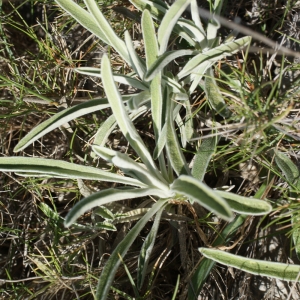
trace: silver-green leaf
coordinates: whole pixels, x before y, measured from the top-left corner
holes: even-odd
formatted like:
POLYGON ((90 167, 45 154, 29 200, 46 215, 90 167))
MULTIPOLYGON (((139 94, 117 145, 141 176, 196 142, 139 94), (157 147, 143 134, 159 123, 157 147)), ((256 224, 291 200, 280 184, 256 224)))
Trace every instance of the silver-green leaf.
POLYGON ((199 250, 204 256, 224 265, 229 266, 240 269, 244 271, 252 274, 270 277, 279 279, 287 281, 299 281, 300 269, 300 265, 296 265, 274 262, 258 260, 232 254, 220 250, 204 248, 199 248, 199 250))
POLYGON ((241 214, 250 215, 265 215, 269 213, 272 209, 272 206, 267 202, 263 200, 253 198, 245 197, 233 193, 222 191, 216 190, 215 192, 224 199, 226 200, 232 210, 241 214))
POLYGON ((216 192, 198 180, 190 176, 182 175, 176 179, 171 186, 171 190, 175 192, 180 195, 184 196, 198 203, 222 218, 228 221, 232 219, 233 215, 229 206, 224 199, 219 196, 216 192))

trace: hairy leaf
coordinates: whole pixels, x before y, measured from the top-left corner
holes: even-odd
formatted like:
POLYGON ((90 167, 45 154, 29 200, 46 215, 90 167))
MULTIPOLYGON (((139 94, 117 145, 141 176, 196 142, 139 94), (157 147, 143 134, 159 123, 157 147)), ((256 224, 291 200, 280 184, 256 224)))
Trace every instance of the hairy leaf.
POLYGON ((216 190, 215 192, 220 196, 226 200, 232 210, 241 214, 250 215, 265 215, 269 213, 272 209, 272 207, 268 202, 258 199, 248 197, 244 197, 233 193, 222 191, 216 190))
POLYGON ((270 277, 279 279, 287 281, 294 281, 299 280, 300 269, 300 265, 294 265, 274 262, 258 260, 232 254, 220 250, 204 248, 199 248, 199 250, 204 256, 224 265, 229 266, 240 269, 244 271, 252 274, 270 277))
POLYGON ((225 200, 220 197, 217 193, 201 182, 190 176, 182 175, 176 179, 171 186, 171 190, 192 200, 198 203, 222 218, 228 221, 232 219, 232 213, 228 205, 225 200))
POLYGON ((46 175, 50 175, 57 178, 72 178, 76 179, 78 178, 92 180, 98 180, 112 182, 117 182, 130 185, 136 186, 145 187, 145 184, 140 182, 137 180, 132 178, 126 177, 96 168, 70 163, 63 161, 51 159, 34 158, 22 157, 0 157, 0 170, 8 172, 17 172, 21 174, 24 173, 32 173, 46 175))

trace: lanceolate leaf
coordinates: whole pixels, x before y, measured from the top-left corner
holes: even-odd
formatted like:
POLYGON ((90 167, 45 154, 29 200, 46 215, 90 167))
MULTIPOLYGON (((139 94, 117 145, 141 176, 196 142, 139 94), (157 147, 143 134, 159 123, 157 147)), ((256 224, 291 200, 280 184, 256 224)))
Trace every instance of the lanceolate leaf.
POLYGON ((130 247, 141 231, 147 223, 158 211, 163 210, 164 206, 167 205, 167 201, 162 199, 157 201, 144 217, 140 219, 137 223, 128 233, 121 243, 119 244, 111 255, 109 259, 106 263, 99 279, 97 287, 96 299, 101 300, 106 300, 109 291, 112 285, 113 280, 116 272, 120 264, 120 260, 119 256, 124 257, 130 247))
POLYGON ((166 102, 167 109, 166 110, 166 133, 167 137, 166 144, 167 153, 172 167, 178 176, 184 174, 191 174, 187 164, 179 143, 176 132, 173 119, 173 101, 171 98, 166 87, 164 98, 166 102))
POLYGON ((107 141, 108 138, 112 131, 115 129, 116 125, 116 120, 114 115, 110 115, 103 123, 96 133, 94 140, 94 144, 100 146, 104 146, 107 141))
POLYGON ((223 117, 225 118, 229 118, 231 114, 231 113, 226 104, 222 96, 215 79, 213 70, 211 67, 206 71, 205 84, 205 92, 208 100, 211 105, 215 111, 223 117))
POLYGON ((132 222, 138 220, 139 220, 152 208, 138 208, 126 212, 117 214, 115 215, 115 219, 113 223, 115 224, 128 222, 132 222))
POLYGON ((190 4, 191 0, 176 0, 169 9, 162 20, 161 24, 158 31, 159 55, 165 52, 166 51, 170 36, 173 29, 179 18, 182 14, 188 5, 190 4))
POLYGON ((221 13, 221 8, 222 10, 224 0, 215 0, 213 4, 213 12, 218 15, 222 14, 221 13))
POLYGON ((162 76, 164 82, 168 83, 168 87, 171 88, 171 91, 176 94, 180 93, 182 94, 186 94, 186 96, 185 100, 188 100, 189 98, 188 94, 187 93, 183 87, 182 87, 178 81, 171 78, 165 75, 162 76))
POLYGON ((65 226, 68 227, 72 225, 79 217, 89 210, 95 207, 104 205, 112 202, 121 200, 137 198, 142 197, 149 196, 151 195, 161 197, 161 191, 157 189, 149 188, 138 188, 134 189, 130 188, 111 188, 105 190, 99 191, 83 199, 76 204, 71 210, 68 214, 65 219, 65 226))
MULTIPOLYGON (((126 75, 118 74, 113 74, 113 77, 115 81, 123 84, 131 86, 138 89, 145 90, 149 89, 148 83, 147 85, 146 83, 140 81, 135 78, 126 75)), ((81 67, 74 70, 77 72, 85 75, 92 76, 102 78, 102 75, 99 68, 89 67, 81 67)))
POLYGON ((300 265, 294 265, 274 262, 258 260, 232 254, 220 250, 204 248, 199 248, 199 250, 204 256, 224 265, 229 266, 240 269, 244 271, 252 274, 270 277, 279 279, 287 281, 294 281, 299 280, 300 269, 300 265))
POLYGON ((94 213, 102 217, 107 220, 113 221, 115 217, 114 216, 114 215, 109 209, 104 206, 99 206, 98 208, 94 210, 94 213))
MULTIPOLYGON (((156 143, 156 144, 153 155, 154 159, 158 159, 157 158, 161 153, 164 148, 166 143, 167 129, 167 124, 165 123, 160 134, 157 142, 156 143)), ((176 117, 179 113, 181 106, 179 105, 177 105, 173 111, 173 115, 172 119, 176 118, 176 117)), ((166 95, 165 100, 166 102, 167 97, 166 95)), ((168 107, 167 109, 169 109, 168 107)))
POLYGON ((129 117, 127 113, 120 94, 116 87, 114 82, 109 60, 106 54, 102 59, 102 66, 101 71, 103 75, 103 83, 106 95, 111 105, 112 111, 116 118, 118 124, 125 137, 130 144, 150 171, 154 173, 158 172, 157 168, 148 150, 143 141, 137 132, 129 117))
POLYGON ((167 52, 166 52, 161 55, 151 64, 146 73, 144 79, 146 81, 150 81, 154 78, 156 74, 163 70, 163 68, 171 62, 180 57, 190 55, 194 55, 199 54, 199 51, 198 51, 186 49, 182 50, 175 50, 167 52))
POLYGON ((107 99, 97 99, 93 100, 90 100, 86 102, 81 103, 75 106, 65 109, 37 126, 26 135, 17 145, 14 149, 14 153, 15 152, 21 151, 47 133, 64 124, 74 119, 87 114, 106 108, 110 106, 107 99))
POLYGON ((154 24, 152 20, 151 16, 148 10, 144 10, 143 12, 142 19, 142 29, 145 46, 146 64, 148 69, 151 66, 157 58, 158 52, 158 44, 155 31, 154 24))
POLYGON ((137 179, 144 183, 150 187, 154 187, 166 192, 165 197, 168 197, 169 188, 168 184, 164 179, 161 174, 157 171, 156 173, 151 173, 151 171, 147 170, 145 166, 136 162, 132 159, 126 154, 115 151, 107 148, 94 145, 93 150, 101 157, 107 161, 112 163, 116 166, 120 168, 124 173, 137 179))
POLYGON ((143 78, 146 71, 145 65, 145 61, 141 61, 141 59, 137 54, 134 48, 133 43, 131 39, 131 37, 128 31, 125 31, 125 41, 131 61, 132 67, 135 71, 138 76, 142 79, 143 78))
MULTIPOLYGON (((40 202, 39 207, 42 211, 49 219, 54 220, 57 226, 61 227, 63 225, 64 219, 55 211, 46 204, 47 203, 40 202)), ((75 223, 73 225, 72 231, 78 231, 93 230, 92 226, 87 226, 75 223)))
POLYGON ((97 222, 93 227, 94 230, 102 230, 117 231, 117 228, 112 224, 108 222, 97 222))
POLYGON ((162 19, 162 18, 165 14, 167 10, 167 8, 166 4, 162 2, 160 3, 156 3, 155 1, 141 0, 130 0, 131 3, 141 11, 144 11, 145 9, 150 10, 151 15, 155 17, 157 19, 162 19))
POLYGON ((290 184, 296 184, 298 180, 300 183, 300 173, 298 167, 292 162, 290 158, 289 158, 283 153, 276 150, 274 151, 275 155, 275 160, 277 164, 281 170, 284 174, 286 178, 290 184))
POLYGON ((206 38, 207 36, 208 47, 211 48, 215 46, 216 42, 217 38, 216 40, 218 30, 220 27, 220 25, 218 21, 213 19, 209 21, 207 25, 207 33, 206 38))
POLYGON ((155 150, 154 148, 153 158, 156 159, 157 159, 163 150, 165 146, 166 142, 167 128, 167 126, 165 125, 162 130, 159 137, 158 141, 156 143, 155 150))
POLYGON ((251 37, 247 36, 237 40, 224 44, 209 50, 196 56, 190 60, 180 72, 179 71, 178 78, 180 79, 190 74, 202 63, 208 60, 211 62, 215 62, 226 56, 234 54, 245 46, 250 43, 251 39, 251 37))
MULTIPOLYGON (((151 14, 155 19, 162 20, 167 11, 167 7, 165 3, 162 1, 157 0, 153 1, 143 0, 130 0, 131 3, 141 11, 144 11, 145 9, 149 10, 151 14)), ((195 46, 197 44, 196 43, 193 38, 189 35, 184 27, 179 25, 181 20, 183 20, 184 19, 180 18, 174 28, 173 32, 179 36, 180 37, 186 40, 191 46, 195 46)))
POLYGON ((103 31, 98 25, 92 15, 73 1, 67 0, 55 0, 58 4, 83 26, 86 28, 107 44, 109 44, 109 42, 105 35, 103 31))
MULTIPOLYGON (((151 94, 151 108, 153 124, 154 132, 156 140, 158 140, 159 135, 162 128, 162 103, 163 105, 162 97, 162 93, 161 72, 157 72, 156 77, 152 80, 150 88, 151 94)), ((157 58, 158 54, 158 45, 155 31, 153 22, 150 14, 148 10, 144 10, 142 18, 142 27, 145 46, 146 57, 147 69, 152 65, 157 58)))
POLYGON ((192 110, 192 106, 189 100, 184 100, 183 103, 186 112, 185 115, 184 123, 185 131, 185 135, 188 142, 190 141, 194 133, 193 123, 194 123, 192 110))
POLYGON ((96 168, 74 164, 63 161, 51 159, 34 158, 22 157, 0 157, 0 170, 8 172, 28 173, 34 173, 48 175, 52 175, 52 177, 61 178, 77 178, 93 180, 98 180, 112 182, 117 182, 130 185, 145 187, 145 184, 140 182, 135 179, 126 177, 112 173, 96 168))
MULTIPOLYGON (((104 146, 107 141, 107 139, 111 133, 115 128, 117 125, 116 120, 114 115, 113 114, 108 117, 100 127, 97 132, 94 139, 94 144, 100 146, 104 146)), ((137 118, 142 114, 146 112, 147 108, 148 107, 144 106, 135 110, 135 111, 130 114, 130 118, 131 120, 135 120, 137 118)))
MULTIPOLYGON (((192 19, 195 25, 196 25, 203 35, 205 38, 205 32, 201 22, 200 16, 198 10, 198 5, 197 0, 192 0, 191 3, 191 13, 192 19)), ((205 46, 205 39, 203 42, 203 46, 205 46)))
MULTIPOLYGON (((300 173, 298 168, 292 161, 292 160, 283 153, 276 150, 274 151, 275 155, 275 160, 277 164, 281 170, 284 174, 289 183, 289 184, 293 184, 296 188, 297 191, 293 191, 293 188, 291 188, 290 195, 292 197, 297 197, 297 192, 299 192, 300 190, 300 173)), ((292 235, 296 253, 299 259, 300 255, 300 216, 299 214, 296 210, 293 214, 293 215, 291 220, 293 229, 292 230, 292 235)))
POLYGON ((223 191, 216 190, 215 192, 220 196, 226 200, 232 210, 241 214, 250 215, 264 215, 269 213, 272 209, 272 207, 268 202, 254 198, 244 197, 236 194, 223 191))
POLYGON ((114 31, 101 12, 98 5, 95 0, 84 0, 91 14, 94 18, 99 27, 102 31, 106 37, 109 42, 110 45, 114 47, 114 48, 122 57, 129 65, 130 61, 128 52, 125 43, 118 37, 114 31))
POLYGON ((215 191, 211 189, 201 182, 190 176, 182 175, 177 178, 171 186, 171 190, 196 202, 213 212, 220 217, 228 221, 232 219, 232 213, 228 205, 225 200, 220 197, 215 191))
POLYGON ((194 69, 192 74, 186 77, 187 78, 183 81, 193 82, 192 83, 189 89, 189 94, 192 94, 198 86, 200 82, 204 76, 207 69, 212 66, 215 62, 210 60, 209 60, 202 62, 199 66, 194 69))
POLYGON ((206 138, 203 139, 199 148, 198 149, 194 159, 192 170, 192 175, 197 179, 202 182, 204 179, 205 174, 207 170, 207 167, 213 154, 215 153, 215 150, 219 139, 216 135, 216 137, 212 137, 206 138))
MULTIPOLYGON (((177 24, 181 26, 181 27, 187 34, 189 36, 199 43, 201 47, 201 49, 203 49, 205 48, 201 46, 203 46, 206 44, 205 35, 204 31, 203 31, 198 27, 191 21, 186 19, 181 18, 178 22, 177 24)), ((199 49, 199 46, 198 47, 199 49)))
POLYGON ((132 97, 130 101, 128 101, 128 106, 129 110, 135 110, 144 105, 146 105, 148 106, 149 101, 150 103, 151 98, 151 94, 149 90, 145 91, 143 91, 133 96, 132 97))
POLYGON ((300 259, 300 215, 298 211, 294 211, 293 213, 292 220, 292 227, 293 225, 292 234, 293 240, 295 248, 295 251, 297 255, 298 259, 300 259))

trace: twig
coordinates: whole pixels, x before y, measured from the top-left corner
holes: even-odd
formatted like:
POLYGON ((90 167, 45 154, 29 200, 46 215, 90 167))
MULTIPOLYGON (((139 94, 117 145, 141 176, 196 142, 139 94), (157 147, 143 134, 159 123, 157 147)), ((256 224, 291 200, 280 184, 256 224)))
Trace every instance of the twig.
POLYGON ((218 21, 224 26, 225 26, 233 30, 236 30, 246 35, 252 36, 252 38, 261 42, 275 49, 278 53, 279 54, 285 54, 291 56, 300 58, 300 53, 298 53, 288 48, 281 46, 278 49, 278 43, 255 31, 251 29, 241 25, 236 22, 231 22, 229 21, 225 18, 218 15, 212 14, 207 10, 198 7, 199 15, 204 18, 210 20, 216 19, 218 21))
MULTIPOLYGON (((25 281, 35 280, 40 279, 44 279, 52 276, 38 276, 36 277, 31 277, 22 279, 12 280, 4 279, 0 279, 0 283, 17 283, 25 281)), ((73 277, 61 276, 60 279, 65 280, 78 280, 83 279, 86 277, 84 276, 77 276, 73 277)))

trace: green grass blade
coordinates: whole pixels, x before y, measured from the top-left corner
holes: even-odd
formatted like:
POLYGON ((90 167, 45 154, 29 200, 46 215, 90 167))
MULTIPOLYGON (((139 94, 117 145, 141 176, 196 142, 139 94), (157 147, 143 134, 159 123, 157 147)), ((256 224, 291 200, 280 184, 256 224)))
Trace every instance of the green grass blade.
POLYGON ((203 139, 199 148, 198 149, 194 159, 192 170, 192 175, 197 179, 202 182, 204 179, 205 174, 209 163, 211 159, 211 158, 215 152, 218 142, 219 138, 216 136, 217 137, 212 137, 203 139))
POLYGON ((128 199, 132 199, 142 197, 151 196, 149 195, 159 196, 161 193, 161 191, 157 189, 147 188, 139 188, 135 189, 129 188, 111 188, 105 190, 99 191, 83 199, 76 204, 67 215, 64 223, 66 227, 70 227, 79 217, 92 208, 104 205, 113 202, 128 199))
POLYGON ((225 118, 229 118, 231 116, 231 112, 228 108, 222 96, 215 79, 214 76, 214 72, 211 66, 206 72, 205 83, 204 88, 205 86, 205 92, 208 100, 211 105, 215 111, 223 117, 225 118))
POLYGON ((148 170, 154 173, 159 172, 148 150, 143 141, 137 132, 134 126, 127 113, 120 94, 114 82, 110 64, 108 57, 105 54, 102 59, 102 66, 101 71, 103 75, 103 85, 108 99, 111 105, 112 111, 116 118, 118 124, 125 137, 132 147, 140 157, 143 163, 147 166, 148 170))
POLYGON ((147 81, 151 81, 158 73, 162 71, 164 67, 168 65, 171 62, 180 57, 190 55, 194 55, 199 54, 199 51, 185 49, 183 50, 175 50, 166 52, 159 56, 149 67, 145 75, 144 80, 147 81))
MULTIPOLYGON (((129 76, 121 74, 113 74, 113 77, 115 81, 120 83, 123 84, 131 86, 138 89, 145 90, 149 89, 149 85, 146 83, 129 76)), ((81 74, 91 76, 102 78, 102 75, 99 68, 87 67, 81 67, 76 69, 75 70, 75 71, 81 74)))
POLYGON ((69 0, 55 0, 55 1, 76 20, 84 27, 94 34, 104 42, 109 45, 109 42, 107 38, 103 31, 98 25, 90 13, 89 13, 84 9, 74 2, 69 0))
POLYGON ((137 186, 145 187, 145 185, 137 180, 112 173, 96 168, 74 164, 59 160, 49 159, 36 158, 20 157, 0 157, 0 170, 8 172, 29 173, 33 173, 49 175, 53 177, 62 178, 77 178, 93 180, 98 180, 112 182, 117 182, 130 185, 137 186))
POLYGON ((180 283, 180 275, 178 275, 175 287, 172 298, 171 300, 176 300, 176 296, 178 292, 180 283))
POLYGON ((87 114, 106 108, 110 106, 107 99, 94 99, 96 100, 91 100, 66 109, 56 114, 44 122, 40 124, 33 129, 18 143, 14 149, 14 152, 18 152, 24 149, 38 139, 51 131, 64 124, 74 119, 87 114))
POLYGON ((162 211, 164 210, 160 209, 157 213, 156 215, 151 229, 145 240, 141 249, 138 261, 137 276, 137 285, 139 289, 141 289, 144 281, 147 270, 147 269, 151 254, 155 241, 160 223, 162 211))
POLYGON ((120 244, 116 248, 105 265, 98 282, 97 289, 96 298, 99 300, 106 300, 116 272, 120 264, 119 254, 122 257, 124 257, 130 247, 141 231, 147 223, 159 210, 163 209, 166 204, 167 206, 167 200, 161 199, 156 202, 143 218, 141 218, 133 228, 129 232, 120 244))
POLYGON ((216 263, 213 260, 204 258, 200 263, 195 272, 195 273, 192 278, 191 281, 188 292, 188 300, 193 300, 197 299, 198 296, 201 291, 203 286, 207 280, 208 277, 216 263))
POLYGON ((232 218, 232 213, 230 208, 224 199, 223 199, 213 190, 201 182, 190 176, 182 175, 176 179, 171 186, 171 190, 188 198, 198 203, 214 213, 225 220, 230 221, 232 218))
POLYGON ((145 166, 136 162, 132 159, 126 154, 115 151, 104 147, 100 147, 94 144, 93 149, 95 153, 105 160, 112 163, 123 171, 124 173, 137 179, 145 184, 150 187, 154 187, 161 190, 167 193, 161 197, 166 197, 170 196, 169 193, 169 185, 164 179, 159 172, 152 174, 151 171, 147 170, 145 166))
POLYGON ((180 79, 191 74, 200 64, 208 60, 212 63, 217 61, 226 56, 231 55, 235 53, 250 43, 251 39, 251 37, 247 36, 242 38, 241 38, 219 46, 209 50, 196 56, 190 60, 180 72, 179 71, 178 78, 180 79))
POLYGON ((131 62, 129 56, 125 43, 117 36, 115 32, 107 21, 103 14, 102 14, 96 1, 94 0, 84 0, 85 4, 86 2, 87 7, 91 14, 94 18, 99 27, 105 35, 110 44, 122 57, 126 62, 130 65, 131 62))
POLYGON ((226 200, 232 210, 241 214, 258 216, 259 215, 265 215, 269 213, 272 209, 272 207, 268 202, 258 199, 246 197, 241 196, 236 194, 223 191, 216 190, 215 192, 224 199, 226 200))
POLYGON ((176 24, 179 18, 185 10, 189 4, 190 4, 191 0, 176 0, 172 5, 167 11, 159 27, 158 32, 159 53, 160 55, 164 53, 167 49, 169 39, 174 27, 176 24))
POLYGON ((232 254, 220 250, 204 248, 199 248, 199 250, 204 256, 224 265, 233 267, 244 271, 252 274, 270 277, 279 279, 287 281, 299 281, 300 265, 295 265, 273 262, 258 260, 232 254))

